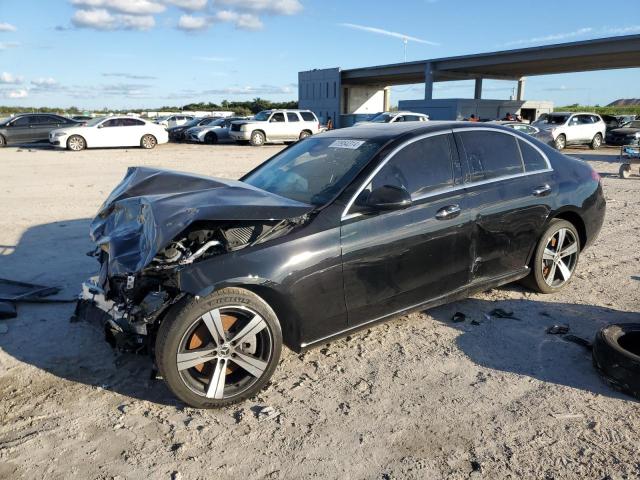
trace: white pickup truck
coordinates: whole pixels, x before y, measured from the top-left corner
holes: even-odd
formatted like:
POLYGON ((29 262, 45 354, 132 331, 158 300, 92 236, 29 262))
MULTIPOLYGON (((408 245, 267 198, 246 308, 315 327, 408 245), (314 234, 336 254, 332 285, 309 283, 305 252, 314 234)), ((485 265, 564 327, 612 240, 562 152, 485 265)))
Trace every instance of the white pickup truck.
POLYGON ((261 146, 268 142, 291 141, 305 138, 319 132, 320 128, 319 122, 314 113, 308 110, 266 110, 258 113, 253 119, 233 122, 229 132, 231 138, 240 143, 248 142, 254 146, 261 146))

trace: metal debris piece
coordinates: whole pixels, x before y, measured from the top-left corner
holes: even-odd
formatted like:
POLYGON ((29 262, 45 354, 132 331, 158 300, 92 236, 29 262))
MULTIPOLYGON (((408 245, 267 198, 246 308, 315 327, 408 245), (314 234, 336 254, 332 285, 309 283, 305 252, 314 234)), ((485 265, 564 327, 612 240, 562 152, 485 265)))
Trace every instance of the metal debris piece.
POLYGON ((456 312, 452 317, 452 322, 457 323, 463 322, 466 320, 466 316, 464 313, 460 312, 456 312))
POLYGON ((10 301, 14 302, 21 301, 29 301, 56 294, 60 291, 60 287, 49 287, 6 279, 0 278, 0 301, 10 301))
POLYGON ((261 407, 257 412, 257 417, 259 422, 268 420, 279 417, 281 413, 272 407, 267 406, 265 407, 261 407))
POLYGON ((501 308, 495 308, 488 313, 489 316, 499 318, 518 320, 520 320, 520 319, 514 316, 514 312, 512 311, 507 311, 501 308))
POLYGON ((569 332, 570 328, 568 325, 557 325, 557 324, 547 328, 546 333, 549 334, 558 334, 563 335, 569 332))
POLYGON ((14 303, 8 302, 0 302, 0 319, 6 319, 15 318, 17 315, 16 307, 14 303))

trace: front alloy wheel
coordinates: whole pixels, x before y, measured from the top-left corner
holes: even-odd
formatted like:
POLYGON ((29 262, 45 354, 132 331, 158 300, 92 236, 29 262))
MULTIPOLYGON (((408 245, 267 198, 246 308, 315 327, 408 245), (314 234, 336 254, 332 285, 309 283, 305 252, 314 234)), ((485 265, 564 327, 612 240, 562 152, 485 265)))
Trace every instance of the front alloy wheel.
POLYGON ((73 135, 68 139, 67 144, 67 146, 69 150, 74 151, 80 151, 86 148, 86 144, 84 138, 78 135, 73 135))
POLYGON ((152 135, 148 134, 142 137, 141 142, 141 147, 145 149, 152 149, 156 146, 157 142, 156 138, 152 135))
POLYGON ((559 150, 563 150, 566 146, 566 138, 564 134, 560 134, 554 141, 556 149, 559 150))
POLYGON ((255 394, 265 385, 275 369, 280 355, 282 340, 280 327, 273 311, 261 298, 251 292, 241 289, 230 288, 221 290, 202 300, 192 300, 172 319, 171 312, 161 325, 156 346, 157 363, 169 387, 178 397, 191 406, 205 408, 217 407, 237 402, 255 394))
POLYGON ((564 220, 553 219, 538 244, 532 264, 532 272, 525 282, 528 286, 541 293, 553 293, 563 288, 572 278, 577 266, 581 247, 578 233, 573 224, 564 220))

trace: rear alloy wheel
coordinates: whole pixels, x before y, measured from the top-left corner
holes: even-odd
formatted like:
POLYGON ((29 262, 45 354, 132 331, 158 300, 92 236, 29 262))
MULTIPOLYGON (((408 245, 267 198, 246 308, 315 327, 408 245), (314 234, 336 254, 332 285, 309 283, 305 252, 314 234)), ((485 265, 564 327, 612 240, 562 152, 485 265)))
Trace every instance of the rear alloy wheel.
POLYGON ((631 165, 629 164, 622 164, 619 169, 619 174, 620 178, 624 179, 628 179, 630 177, 631 173, 631 165))
POLYGON ((299 140, 305 139, 306 138, 310 136, 311 136, 311 134, 310 132, 305 130, 306 131, 302 131, 299 136, 299 140))
POLYGON ((600 148, 602 144, 602 135, 599 133, 597 133, 592 140, 589 146, 592 150, 596 150, 600 148))
POLYGON ((541 293, 553 293, 563 288, 571 280, 577 266, 581 247, 578 233, 573 224, 564 220, 553 219, 538 244, 532 264, 532 273, 523 281, 527 286, 541 293))
POLYGON ((210 132, 206 134, 204 140, 206 144, 212 145, 217 143, 218 142, 218 138, 216 134, 212 132, 210 132))
POLYGON ((560 134, 555 140, 554 143, 557 150, 563 150, 566 146, 566 138, 564 134, 560 134))
POLYGON ((250 140, 250 144, 253 146, 263 146, 266 140, 264 133, 260 131, 253 131, 251 135, 250 140))
POLYGON ((80 151, 85 149, 86 147, 86 143, 83 137, 82 137, 78 135, 72 135, 67 141, 67 148, 72 151, 80 151))
POLYGON ((275 313, 261 298, 249 291, 237 288, 226 288, 199 300, 192 300, 178 309, 175 315, 170 311, 160 327, 156 343, 156 359, 160 372, 173 393, 188 405, 199 408, 214 408, 234 403, 253 396, 265 386, 276 367, 280 356, 282 344, 282 333, 275 313))
POLYGON ((147 134, 142 137, 140 144, 142 148, 147 149, 152 149, 157 145, 157 141, 155 137, 153 135, 147 134))

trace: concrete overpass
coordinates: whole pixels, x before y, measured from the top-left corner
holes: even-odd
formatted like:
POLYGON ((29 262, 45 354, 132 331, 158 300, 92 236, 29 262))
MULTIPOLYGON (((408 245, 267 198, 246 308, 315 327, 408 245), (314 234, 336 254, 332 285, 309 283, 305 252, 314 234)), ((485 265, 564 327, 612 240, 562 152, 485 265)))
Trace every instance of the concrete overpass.
MULTIPOLYGON (((302 108, 310 108, 323 117, 332 116, 335 122, 339 125, 339 116, 365 114, 389 109, 389 86, 424 83, 424 103, 433 102, 433 86, 435 82, 462 80, 475 80, 474 99, 481 101, 483 79, 513 80, 518 82, 516 101, 524 102, 525 77, 530 76, 640 67, 640 35, 629 35, 535 47, 383 65, 342 70, 338 68, 315 70, 299 73, 299 103, 302 108)), ((417 101, 412 101, 411 106, 415 107, 417 101)))

